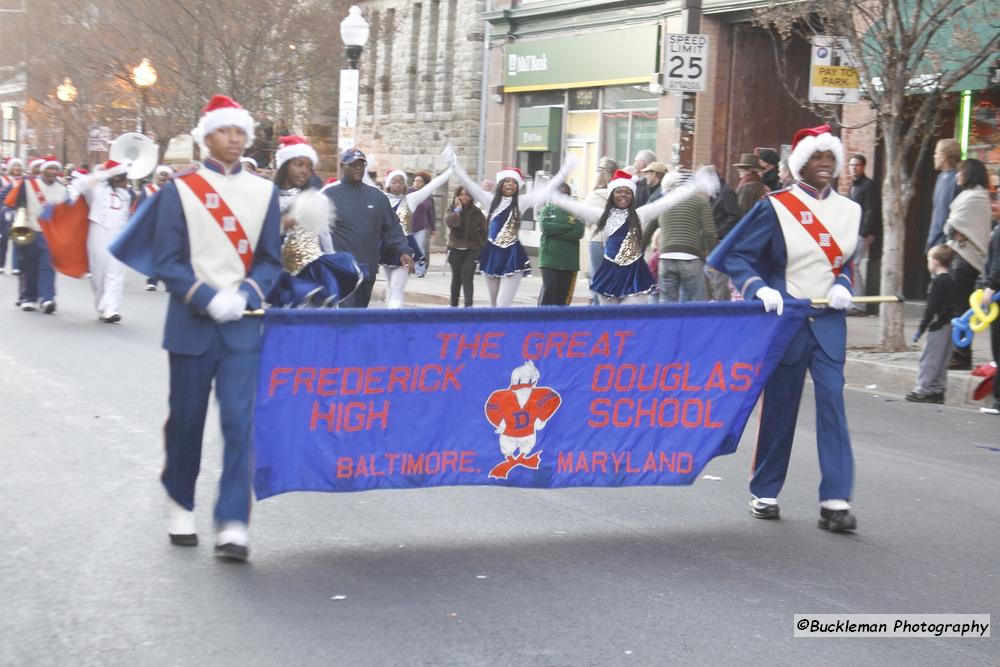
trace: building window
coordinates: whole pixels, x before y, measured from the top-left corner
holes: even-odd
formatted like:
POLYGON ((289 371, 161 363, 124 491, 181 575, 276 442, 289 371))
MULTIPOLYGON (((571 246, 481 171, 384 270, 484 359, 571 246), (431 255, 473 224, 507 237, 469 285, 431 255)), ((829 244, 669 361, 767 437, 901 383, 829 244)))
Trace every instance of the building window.
POLYGON ((658 96, 638 86, 618 86, 603 89, 602 138, 602 154, 610 156, 621 165, 630 164, 635 153, 643 149, 655 150, 657 134, 658 96))
POLYGON ((407 111, 411 113, 415 112, 418 95, 419 78, 418 74, 419 62, 420 25, 422 17, 422 4, 416 2, 412 7, 409 63, 408 68, 409 90, 407 111))

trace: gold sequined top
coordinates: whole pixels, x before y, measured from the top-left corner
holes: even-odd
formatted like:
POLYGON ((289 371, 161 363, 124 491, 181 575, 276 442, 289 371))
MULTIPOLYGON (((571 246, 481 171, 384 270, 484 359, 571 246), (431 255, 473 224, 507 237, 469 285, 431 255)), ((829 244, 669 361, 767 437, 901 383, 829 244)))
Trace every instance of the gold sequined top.
POLYGON ((282 267, 292 275, 296 275, 311 262, 323 255, 318 236, 314 233, 297 225, 286 232, 281 251, 282 267))
POLYGON ((625 237, 613 261, 617 264, 622 266, 626 266, 631 264, 643 256, 641 241, 641 235, 637 229, 630 228, 625 237))
POLYGON ((518 237, 520 228, 520 221, 517 207, 511 203, 508 206, 510 213, 499 231, 491 242, 498 247, 506 248, 511 246, 518 241, 518 237))
POLYGON ((400 223, 403 233, 408 236, 413 234, 412 225, 412 212, 411 212, 406 199, 406 195, 404 195, 400 198, 399 205, 394 209, 400 221, 400 223))

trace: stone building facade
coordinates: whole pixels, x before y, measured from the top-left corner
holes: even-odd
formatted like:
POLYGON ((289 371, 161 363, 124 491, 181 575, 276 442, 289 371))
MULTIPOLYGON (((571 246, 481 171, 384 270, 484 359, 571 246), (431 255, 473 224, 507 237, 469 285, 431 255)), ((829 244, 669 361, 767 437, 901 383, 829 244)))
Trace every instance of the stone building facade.
POLYGON ((453 143, 467 171, 475 177, 479 160, 480 118, 483 59, 483 0, 371 0, 357 3, 370 26, 370 36, 360 61, 359 109, 355 143, 370 157, 370 165, 381 179, 389 169, 399 168, 411 175, 418 170, 439 171, 446 166, 440 155, 446 142, 453 143))

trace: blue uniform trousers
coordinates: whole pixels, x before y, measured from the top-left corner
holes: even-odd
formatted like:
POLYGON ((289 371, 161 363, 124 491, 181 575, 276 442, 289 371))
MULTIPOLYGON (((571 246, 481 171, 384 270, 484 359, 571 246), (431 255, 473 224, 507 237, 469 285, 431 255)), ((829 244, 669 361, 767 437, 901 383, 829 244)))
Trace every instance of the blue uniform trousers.
POLYGON ((854 467, 843 397, 844 375, 844 360, 835 360, 824 351, 807 321, 796 335, 782 360, 765 387, 760 418, 760 428, 752 466, 751 493, 758 498, 776 498, 783 486, 789 462, 805 375, 808 370, 814 382, 817 420, 816 429, 821 478, 819 493, 820 501, 834 499, 850 500, 853 486, 854 467))
POLYGON ((170 383, 169 403, 170 411, 165 427, 166 462, 160 478, 171 498, 186 509, 193 510, 195 486, 200 467, 203 433, 213 379, 219 407, 224 443, 223 467, 214 514, 216 522, 235 521, 248 523, 251 503, 251 483, 253 459, 252 436, 253 407, 259 351, 235 351, 227 348, 217 329, 209 349, 199 356, 169 353, 170 383))
POLYGON ((50 252, 44 235, 40 232, 36 232, 31 243, 23 246, 16 246, 16 250, 19 254, 18 265, 21 271, 19 286, 19 300, 24 301, 55 301, 55 273, 52 263, 50 252))

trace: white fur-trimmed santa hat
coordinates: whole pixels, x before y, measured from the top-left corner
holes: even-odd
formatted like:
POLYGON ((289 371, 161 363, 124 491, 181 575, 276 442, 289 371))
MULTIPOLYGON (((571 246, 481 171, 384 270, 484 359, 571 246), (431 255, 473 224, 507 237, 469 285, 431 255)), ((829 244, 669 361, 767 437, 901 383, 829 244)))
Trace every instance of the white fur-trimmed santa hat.
POLYGON ((60 161, 56 157, 51 155, 48 155, 41 158, 42 162, 40 167, 41 171, 45 171, 47 169, 51 167, 62 168, 60 161))
POLYGON ((838 176, 842 169, 845 161, 843 145, 840 139, 832 135, 831 128, 827 123, 817 127, 800 129, 793 137, 792 150, 787 160, 790 173, 797 179, 801 178, 800 171, 816 151, 831 151, 835 157, 835 168, 834 179, 838 176))
POLYGON ((397 169, 393 169, 388 171, 386 175, 385 186, 387 189, 392 180, 397 176, 402 177, 404 185, 408 185, 408 179, 407 175, 403 170, 397 169))
POLYGON ((524 185, 524 177, 518 168, 514 167, 508 167, 497 172, 496 177, 496 181, 498 185, 503 180, 509 178, 514 180, 518 183, 519 187, 524 185))
POLYGON ((8 170, 12 169, 16 165, 20 165, 23 169, 24 163, 20 158, 12 157, 7 159, 5 165, 8 170))
POLYGON ((162 173, 170 175, 174 173, 174 170, 170 166, 161 164, 156 167, 153 174, 158 174, 162 173))
POLYGON ((204 137, 219 129, 229 127, 235 127, 243 130, 246 135, 246 148, 253 144, 255 123, 249 112, 229 97, 217 94, 213 96, 202 110, 202 116, 192 134, 199 143, 204 145, 204 137))
POLYGON ((319 162, 316 150, 302 137, 297 135, 290 135, 280 137, 281 148, 277 150, 275 155, 276 163, 276 168, 280 169, 283 163, 293 158, 302 157, 308 158, 312 163, 314 170, 319 162))
POLYGON ((634 195, 636 191, 636 184, 632 179, 632 175, 623 170, 619 170, 614 173, 612 180, 608 184, 608 192, 611 193, 616 189, 620 187, 628 188, 634 195))

